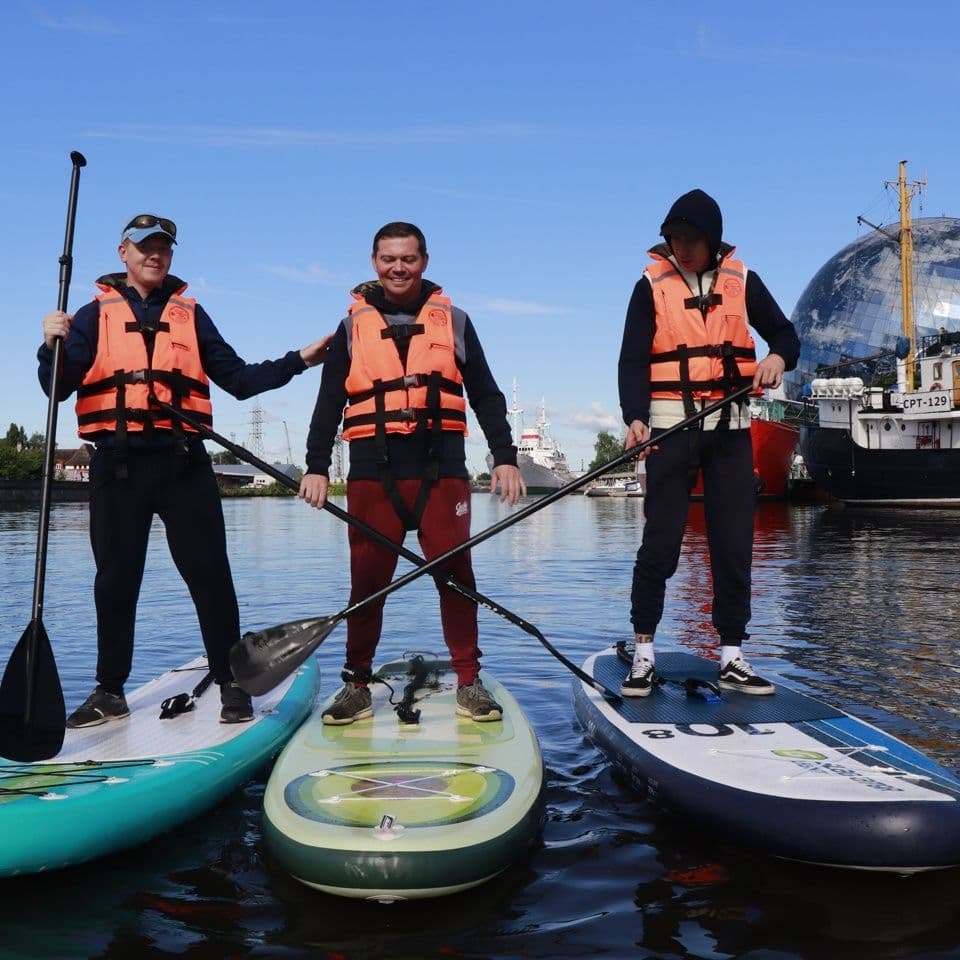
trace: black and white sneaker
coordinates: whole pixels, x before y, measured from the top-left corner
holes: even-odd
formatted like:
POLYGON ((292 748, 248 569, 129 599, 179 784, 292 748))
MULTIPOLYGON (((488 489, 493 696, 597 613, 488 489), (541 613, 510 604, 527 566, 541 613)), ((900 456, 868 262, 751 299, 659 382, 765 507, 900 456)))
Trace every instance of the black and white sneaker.
POLYGON ((756 695, 769 695, 775 692, 774 685, 758 675, 748 663, 741 657, 737 657, 719 670, 718 686, 723 689, 756 695))
POLYGON ((96 726, 111 721, 123 719, 129 716, 129 711, 125 698, 122 693, 118 695, 108 692, 98 685, 79 708, 75 710, 67 719, 65 724, 67 728, 74 729, 96 726))
POLYGON ((254 717, 251 696, 234 682, 230 681, 220 684, 221 702, 221 708, 220 723, 242 723, 251 721, 254 717))
POLYGON ((651 692, 654 685, 655 668, 654 663, 644 657, 638 661, 634 661, 620 689, 621 695, 627 697, 647 697, 651 692))

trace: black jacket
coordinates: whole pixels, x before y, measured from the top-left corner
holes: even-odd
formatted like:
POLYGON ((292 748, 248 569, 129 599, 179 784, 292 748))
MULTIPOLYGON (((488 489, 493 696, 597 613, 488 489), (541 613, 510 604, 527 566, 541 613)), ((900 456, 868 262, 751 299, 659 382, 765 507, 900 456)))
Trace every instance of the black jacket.
MULTIPOLYGON (((463 379, 466 396, 490 448, 495 466, 503 464, 516 465, 516 451, 506 413, 506 401, 489 368, 473 324, 465 313, 454 306, 454 323, 463 330, 462 345, 458 343, 457 364, 463 379)), ((339 325, 329 348, 307 440, 307 472, 328 476, 334 442, 347 400, 345 385, 351 362, 347 331, 348 317, 339 325)), ((388 452, 391 475, 397 479, 422 478, 427 459, 428 435, 424 432, 410 435, 388 435, 388 452)), ((379 282, 362 283, 355 289, 391 323, 410 323, 438 285, 424 279, 419 300, 402 306, 387 302, 379 282)), ((370 438, 351 440, 349 450, 349 480, 380 478, 375 440, 370 438)), ((439 470, 439 477, 468 477, 464 438, 459 432, 443 431, 439 470)), ((404 361, 407 343, 395 341, 404 361)))

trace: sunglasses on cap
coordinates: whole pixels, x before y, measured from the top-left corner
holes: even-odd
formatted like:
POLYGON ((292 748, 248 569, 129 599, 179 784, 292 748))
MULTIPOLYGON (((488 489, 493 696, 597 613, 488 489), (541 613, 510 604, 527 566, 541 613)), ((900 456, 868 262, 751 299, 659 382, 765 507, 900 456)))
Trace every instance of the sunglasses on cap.
POLYGON ((172 238, 176 238, 177 229, 175 224, 172 220, 150 214, 143 214, 135 217, 125 226, 123 232, 133 229, 143 229, 158 226, 164 231, 168 233, 172 238))

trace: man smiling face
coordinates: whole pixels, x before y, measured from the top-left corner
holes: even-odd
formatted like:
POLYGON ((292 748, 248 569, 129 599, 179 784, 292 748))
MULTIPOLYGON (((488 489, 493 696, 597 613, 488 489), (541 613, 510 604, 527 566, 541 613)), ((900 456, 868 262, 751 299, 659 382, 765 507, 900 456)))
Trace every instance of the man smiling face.
POLYGON ((429 259, 427 254, 421 253, 418 239, 414 235, 403 237, 381 237, 378 242, 376 251, 372 258, 372 264, 382 286, 387 299, 393 303, 404 304, 415 300, 420 294, 422 277, 429 259))
POLYGON ((159 288, 168 274, 172 263, 172 243, 169 237, 162 233, 155 233, 137 244, 130 240, 124 240, 119 246, 119 255, 127 270, 127 284, 135 289, 145 298, 154 290, 159 288))

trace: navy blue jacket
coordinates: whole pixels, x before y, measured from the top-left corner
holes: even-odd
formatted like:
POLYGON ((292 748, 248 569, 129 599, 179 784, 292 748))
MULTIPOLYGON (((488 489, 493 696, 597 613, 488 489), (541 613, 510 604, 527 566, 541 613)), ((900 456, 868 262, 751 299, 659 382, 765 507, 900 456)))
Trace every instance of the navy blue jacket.
MULTIPOLYGON (((197 303, 195 314, 197 334, 202 364, 209 379, 224 391, 241 400, 284 385, 307 368, 298 350, 292 350, 280 359, 251 364, 246 363, 223 338, 204 309, 197 303)), ((97 351, 99 327, 99 302, 95 300, 77 310, 64 345, 58 399, 62 401, 74 393, 92 364, 97 351)), ((161 287, 143 300, 137 290, 125 284, 125 274, 110 274, 96 281, 111 286, 125 297, 142 328, 155 329, 169 297, 185 287, 184 281, 170 274, 161 287)), ((130 435, 130 448, 165 446, 173 443, 172 431, 157 429, 148 437, 147 432, 130 435)), ((41 387, 48 396, 53 351, 43 343, 37 353, 39 363, 38 374, 41 387)), ((112 446, 114 433, 106 432, 96 438, 97 446, 112 446)), ((191 435, 192 442, 201 441, 191 435)))

